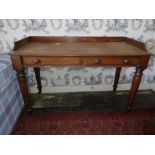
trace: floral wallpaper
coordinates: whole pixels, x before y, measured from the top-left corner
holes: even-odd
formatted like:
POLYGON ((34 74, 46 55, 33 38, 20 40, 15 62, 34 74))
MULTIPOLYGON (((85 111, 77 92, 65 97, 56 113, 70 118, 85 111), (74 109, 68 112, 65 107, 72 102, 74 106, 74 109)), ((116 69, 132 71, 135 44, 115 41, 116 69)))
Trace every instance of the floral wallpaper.
MULTIPOLYGON (((155 55, 155 19, 117 19, 53 19, 55 20, 49 19, 11 19, 12 20, 6 19, 7 20, 2 19, 4 20, 0 20, 0 53, 8 53, 12 50, 14 45, 14 41, 24 38, 31 35, 38 35, 61 36, 126 36, 144 42, 148 51, 155 55)), ((41 76, 43 88, 43 92, 48 92, 52 90, 63 91, 70 91, 77 88, 78 91, 82 90, 81 88, 87 86, 87 90, 94 90, 94 86, 97 91, 99 87, 103 90, 112 89, 114 78, 115 68, 105 67, 93 68, 69 67, 71 68, 61 67, 56 68, 50 67, 42 67, 41 70, 41 76)), ((152 56, 148 68, 144 72, 144 74, 141 85, 141 89, 155 89, 155 56, 152 56)), ((119 84, 123 87, 119 89, 129 89, 133 74, 134 74, 134 68, 124 68, 120 76, 119 84)), ((33 69, 29 68, 27 73, 29 85, 32 92, 36 90, 36 81, 34 75, 33 69)))

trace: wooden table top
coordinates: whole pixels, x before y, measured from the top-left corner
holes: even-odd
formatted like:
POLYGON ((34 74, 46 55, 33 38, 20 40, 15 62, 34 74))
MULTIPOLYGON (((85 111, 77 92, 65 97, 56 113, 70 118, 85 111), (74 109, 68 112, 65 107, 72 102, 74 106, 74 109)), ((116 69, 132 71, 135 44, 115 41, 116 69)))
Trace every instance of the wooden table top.
POLYGON ((134 44, 133 45, 130 43, 126 41, 118 41, 120 40, 114 41, 103 41, 99 40, 91 41, 93 40, 81 41, 74 41, 76 40, 70 41, 63 41, 56 39, 56 41, 51 40, 53 41, 47 40, 49 41, 42 40, 44 41, 38 40, 34 40, 33 38, 33 41, 29 41, 14 49, 14 53, 15 52, 20 55, 36 55, 41 56, 45 55, 54 56, 136 56, 151 55, 144 49, 140 48, 134 44))

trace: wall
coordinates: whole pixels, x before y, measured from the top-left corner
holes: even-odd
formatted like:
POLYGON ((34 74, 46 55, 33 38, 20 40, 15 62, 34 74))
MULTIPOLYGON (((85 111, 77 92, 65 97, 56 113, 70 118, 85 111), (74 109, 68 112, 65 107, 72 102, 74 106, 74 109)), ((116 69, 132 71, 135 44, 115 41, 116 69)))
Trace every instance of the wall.
MULTIPOLYGON (((44 20, 34 20, 0 20, 0 53, 7 53, 11 51, 13 47, 13 42, 27 36, 34 35, 64 36, 126 36, 140 41, 145 42, 147 50, 155 55, 155 20, 151 20, 136 19, 132 20, 122 19, 113 19, 109 20, 104 19, 90 20, 83 19, 79 20, 44 20)), ((45 67, 41 69, 41 73, 43 88, 43 92, 63 92, 74 91, 111 90, 114 78, 115 69, 107 67, 93 68, 83 68, 77 67, 63 68, 61 67, 57 68, 45 67)), ((152 56, 147 70, 145 70, 140 89, 155 89, 155 57, 152 56)), ((134 68, 126 68, 128 69, 123 69, 119 83, 119 89, 129 89, 132 77, 134 72, 134 68)), ((28 71, 29 83, 32 92, 36 92, 36 83, 33 70, 29 69, 28 71)))

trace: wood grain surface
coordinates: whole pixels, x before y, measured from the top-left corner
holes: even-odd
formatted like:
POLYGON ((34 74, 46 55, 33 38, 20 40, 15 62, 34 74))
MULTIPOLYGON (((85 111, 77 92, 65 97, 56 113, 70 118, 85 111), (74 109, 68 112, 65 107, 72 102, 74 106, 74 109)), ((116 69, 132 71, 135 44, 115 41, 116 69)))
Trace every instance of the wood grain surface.
POLYGON ((147 55, 151 55, 145 50, 145 46, 143 43, 123 37, 71 37, 30 37, 29 39, 25 39, 15 43, 15 48, 14 50, 17 54, 22 55, 36 55, 62 56, 132 56, 147 55), (21 41, 21 45, 20 47, 20 43, 21 41))

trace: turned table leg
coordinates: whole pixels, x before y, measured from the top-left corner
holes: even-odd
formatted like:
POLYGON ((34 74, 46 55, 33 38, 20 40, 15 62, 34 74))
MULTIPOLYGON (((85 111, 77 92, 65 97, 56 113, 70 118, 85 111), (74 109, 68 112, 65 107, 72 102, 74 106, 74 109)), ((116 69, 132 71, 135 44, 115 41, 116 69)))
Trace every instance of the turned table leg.
POLYGON ((39 95, 42 91, 41 79, 40 74, 40 68, 38 67, 34 67, 34 70, 37 83, 38 93, 39 95))
POLYGON ((121 67, 116 67, 115 77, 114 81, 113 90, 114 94, 116 92, 117 86, 119 80, 121 69, 121 67))
POLYGON ((24 101, 25 107, 28 112, 31 112, 31 103, 30 99, 29 94, 27 83, 26 76, 25 78, 24 66, 22 64, 20 56, 12 54, 11 56, 13 67, 16 71, 17 72, 17 76, 19 84, 21 91, 24 101))
POLYGON ((23 97, 27 111, 30 112, 31 110, 31 104, 30 100, 29 95, 27 84, 27 81, 25 75, 24 69, 20 71, 17 71, 17 75, 20 87, 23 97))
POLYGON ((141 67, 136 67, 136 71, 132 81, 132 83, 129 96, 128 99, 126 111, 127 109, 127 111, 131 109, 132 106, 134 101, 137 94, 138 89, 142 78, 142 74, 144 69, 139 68, 141 67))

